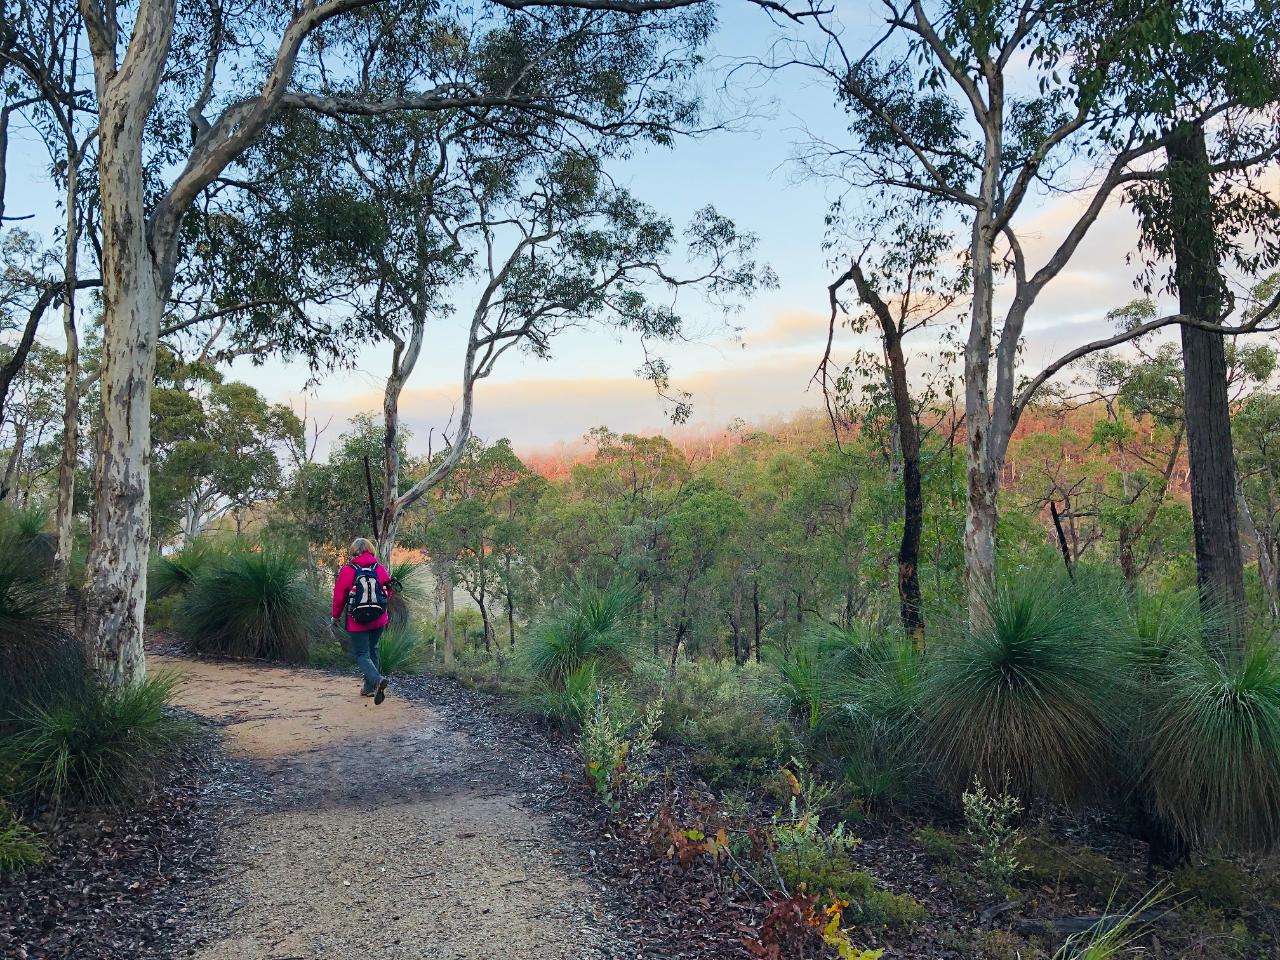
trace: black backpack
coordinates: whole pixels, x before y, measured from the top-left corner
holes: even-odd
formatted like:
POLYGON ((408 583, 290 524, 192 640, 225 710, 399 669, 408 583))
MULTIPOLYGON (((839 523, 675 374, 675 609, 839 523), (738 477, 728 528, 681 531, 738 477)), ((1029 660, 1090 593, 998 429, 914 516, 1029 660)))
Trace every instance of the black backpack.
POLYGON ((366 625, 373 623, 386 614, 388 609, 388 596, 385 588, 378 580, 376 563, 364 568, 353 563, 349 565, 355 570, 355 578, 348 596, 347 611, 352 620, 357 624, 366 625))

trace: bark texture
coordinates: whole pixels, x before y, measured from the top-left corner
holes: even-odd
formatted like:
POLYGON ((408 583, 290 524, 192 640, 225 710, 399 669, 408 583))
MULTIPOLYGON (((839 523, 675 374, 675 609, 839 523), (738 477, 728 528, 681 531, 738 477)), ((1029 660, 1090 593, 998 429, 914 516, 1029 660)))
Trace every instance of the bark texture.
MULTIPOLYGON (((1236 494, 1237 488, 1224 335, 1186 324, 1181 327, 1184 372, 1185 418, 1198 584, 1202 602, 1224 612, 1231 641, 1243 643, 1244 577, 1236 494)), ((1208 156, 1203 128, 1185 124, 1170 139, 1167 146, 1171 222, 1180 313, 1202 322, 1218 325, 1222 319, 1226 288, 1218 266, 1208 156)))

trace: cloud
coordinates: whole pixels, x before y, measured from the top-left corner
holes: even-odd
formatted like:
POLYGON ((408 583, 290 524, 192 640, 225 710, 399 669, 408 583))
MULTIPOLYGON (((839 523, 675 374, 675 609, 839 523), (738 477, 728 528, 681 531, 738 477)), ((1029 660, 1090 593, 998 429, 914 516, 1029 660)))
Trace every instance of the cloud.
MULTIPOLYGON (((509 437, 518 448, 539 448, 581 436, 593 427, 603 425, 619 431, 648 432, 669 429, 665 402, 655 394, 652 385, 636 377, 597 376, 578 378, 527 378, 481 383, 476 391, 474 433, 488 440, 509 437)), ((778 354, 692 371, 673 370, 673 387, 691 392, 694 411, 691 426, 717 429, 738 417, 750 422, 821 405, 821 395, 808 385, 818 358, 815 353, 778 354)), ((409 388, 401 396, 401 418, 414 435, 411 448, 420 452, 426 449, 428 433, 446 428, 456 408, 457 394, 446 388, 409 388)), ((309 398, 309 412, 323 423, 331 416, 336 427, 324 438, 331 443, 337 437, 338 426, 357 413, 380 410, 382 397, 379 391, 358 391, 341 398, 309 398)))

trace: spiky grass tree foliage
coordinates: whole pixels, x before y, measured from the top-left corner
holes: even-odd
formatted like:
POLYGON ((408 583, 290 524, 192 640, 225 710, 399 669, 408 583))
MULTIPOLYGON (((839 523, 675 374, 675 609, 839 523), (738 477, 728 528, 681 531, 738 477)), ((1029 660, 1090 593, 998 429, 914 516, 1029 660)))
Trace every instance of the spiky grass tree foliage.
POLYGON ((412 624, 398 625, 391 623, 381 636, 378 647, 380 672, 387 675, 400 674, 417 674, 422 672, 428 653, 427 646, 420 630, 412 624))
POLYGON ((578 585, 566 596, 559 610, 531 630, 520 649, 520 659, 530 675, 555 689, 563 689, 567 679, 585 668, 590 668, 602 677, 624 672, 644 655, 633 630, 632 615, 636 605, 635 591, 617 584, 604 586, 578 585))
POLYGON ((83 666, 78 647, 71 633, 71 617, 62 593, 55 584, 50 565, 39 548, 33 546, 33 532, 22 518, 32 514, 6 510, 0 513, 0 724, 25 701, 43 698, 50 691, 66 687, 82 674, 83 666))
POLYGON ((1146 753, 1145 780, 1158 813, 1174 826, 1196 848, 1273 849, 1280 845, 1280 652, 1274 643, 1257 644, 1244 653, 1219 652, 1207 644, 1188 645, 1170 656, 1149 691, 1149 705, 1136 729, 1146 753))
POLYGON ((127 800, 149 791, 182 742, 192 734, 190 725, 164 712, 177 683, 174 677, 157 675, 117 691, 88 680, 77 687, 74 695, 64 696, 50 705, 28 704, 17 722, 17 729, 4 741, 3 757, 22 793, 60 805, 94 805, 127 800))
POLYGON ((388 611, 391 626, 404 626, 409 623, 411 610, 423 604, 429 600, 430 587, 427 579, 426 565, 422 562, 402 561, 388 563, 388 572, 391 578, 393 589, 388 611))
POLYGON ((225 557, 228 546, 208 538, 197 538, 190 541, 179 550, 167 556, 157 556, 151 562, 148 573, 148 591, 151 600, 160 600, 185 593, 202 571, 211 568, 225 557))
POLYGON ((933 649, 922 690, 921 720, 928 760, 946 785, 957 790, 977 777, 991 790, 1009 788, 1019 795, 1067 801, 1098 793, 1104 788, 1114 762, 1126 653, 1122 609, 1110 584, 1088 575, 1078 585, 1055 573, 1034 571, 1005 579, 985 604, 985 624, 933 649))
POLYGON ((846 681, 862 674, 875 646, 874 636, 859 624, 846 631, 825 623, 811 628, 788 650, 771 652, 768 663, 772 669, 768 683, 769 691, 787 706, 788 711, 812 733, 816 732, 824 719, 830 716, 832 710, 840 708, 854 692, 846 688, 846 681))
POLYGON ((259 550, 236 546, 197 574, 178 610, 179 630, 198 653, 299 663, 306 663, 312 638, 319 636, 327 619, 327 607, 313 585, 305 560, 289 551, 267 547, 259 550))

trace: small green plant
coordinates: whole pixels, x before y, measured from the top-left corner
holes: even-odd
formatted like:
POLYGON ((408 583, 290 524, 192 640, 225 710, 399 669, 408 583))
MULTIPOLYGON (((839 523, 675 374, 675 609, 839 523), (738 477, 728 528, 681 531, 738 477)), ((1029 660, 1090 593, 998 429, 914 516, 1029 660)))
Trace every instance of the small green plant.
POLYGON ((94 805, 121 801, 151 791, 174 753, 192 732, 188 723, 165 712, 178 679, 161 673, 117 691, 87 680, 81 689, 52 705, 30 705, 14 723, 16 728, 3 745, 3 760, 11 767, 19 791, 46 799, 55 806, 82 804, 94 805))
POLYGON ((1173 874, 1173 885, 1178 891, 1196 898, 1209 908, 1224 910, 1238 910, 1256 898, 1255 884, 1251 876, 1240 866, 1230 861, 1220 859, 1184 865, 1173 874))
POLYGON ((916 831, 915 838, 928 856, 943 864, 953 864, 959 861, 961 856, 960 845, 952 835, 940 829, 930 826, 925 826, 916 831))
POLYGON ((1136 957, 1141 954, 1135 944, 1152 930, 1148 916, 1169 896, 1166 889, 1150 891, 1128 910, 1122 913, 1113 913, 1110 903, 1099 920, 1087 930, 1070 936, 1053 955, 1053 960, 1117 960, 1122 957, 1136 957))
POLYGON ((1023 809, 1018 799, 1005 790, 997 794, 990 794, 976 776, 969 790, 962 794, 962 804, 968 835, 974 844, 979 872, 994 886, 1007 887, 1019 876, 1020 868, 1017 853, 1022 837, 1016 823, 1023 809))
POLYGON ((19 820, 4 802, 0 800, 0 872, 15 872, 30 866, 37 865, 43 861, 45 850, 45 843, 35 832, 19 820))
POLYGON ((654 736, 661 722, 661 705, 652 702, 642 715, 637 715, 621 692, 598 687, 595 702, 582 725, 578 745, 587 775, 593 786, 611 808, 618 809, 625 798, 647 787, 653 778, 643 769, 655 746, 654 736))

